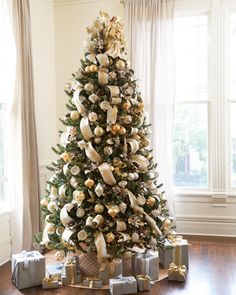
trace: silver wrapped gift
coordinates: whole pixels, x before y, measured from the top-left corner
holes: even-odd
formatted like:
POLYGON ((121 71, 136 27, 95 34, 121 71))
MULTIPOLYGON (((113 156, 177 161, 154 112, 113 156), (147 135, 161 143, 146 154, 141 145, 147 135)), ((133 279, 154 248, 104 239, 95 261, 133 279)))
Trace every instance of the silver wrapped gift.
POLYGON ((102 280, 104 285, 110 284, 109 283, 109 279, 120 275, 122 274, 122 260, 119 258, 116 258, 112 259, 105 259, 102 263, 99 270, 99 279, 102 280))
POLYGON ((137 276, 138 275, 147 275, 150 277, 151 281, 155 281, 159 279, 159 256, 158 252, 154 251, 147 251, 149 252, 141 253, 136 253, 136 254, 132 259, 132 269, 133 275, 137 276))
POLYGON ((180 236, 170 241, 166 239, 164 243, 164 248, 159 249, 160 261, 161 265, 166 269, 168 269, 169 268, 171 263, 175 263, 177 266, 184 265, 188 268, 189 268, 189 262, 188 247, 189 245, 187 240, 182 238, 181 236, 180 236))
POLYGON ((14 284, 18 289, 22 289, 40 285, 42 284, 42 281, 45 276, 45 260, 44 256, 37 251, 33 251, 29 252, 25 251, 20 252, 22 253, 12 255, 11 270, 12 268, 12 281, 14 284))
POLYGON ((109 288, 112 295, 117 295, 128 294, 137 293, 137 283, 136 279, 132 276, 126 277, 122 277, 124 276, 120 275, 109 280, 109 288))

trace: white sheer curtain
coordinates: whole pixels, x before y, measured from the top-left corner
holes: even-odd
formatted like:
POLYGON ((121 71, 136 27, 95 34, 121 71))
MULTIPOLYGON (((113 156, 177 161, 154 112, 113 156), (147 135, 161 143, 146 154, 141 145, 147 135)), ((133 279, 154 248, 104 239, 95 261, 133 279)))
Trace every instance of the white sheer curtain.
POLYGON ((152 123, 152 137, 151 142, 155 159, 158 164, 159 179, 164 184, 163 188, 166 192, 170 212, 173 216, 174 212, 172 197, 172 151, 171 147, 172 131, 172 127, 174 115, 174 41, 173 27, 174 0, 125 0, 125 21, 131 67, 133 68, 137 77, 140 81, 139 83, 145 105, 145 109, 149 116, 149 122, 152 123))
POLYGON ((39 183, 38 160, 34 108, 34 92, 31 47, 31 31, 29 1, 27 0, 8 0, 9 8, 11 14, 14 39, 16 50, 16 76, 14 88, 14 94, 10 103, 10 111, 9 150, 9 155, 8 159, 9 169, 8 174, 10 194, 12 202, 12 209, 10 218, 12 239, 12 248, 13 252, 18 252, 23 249, 28 250, 32 249, 33 239, 33 234, 39 233, 39 183))

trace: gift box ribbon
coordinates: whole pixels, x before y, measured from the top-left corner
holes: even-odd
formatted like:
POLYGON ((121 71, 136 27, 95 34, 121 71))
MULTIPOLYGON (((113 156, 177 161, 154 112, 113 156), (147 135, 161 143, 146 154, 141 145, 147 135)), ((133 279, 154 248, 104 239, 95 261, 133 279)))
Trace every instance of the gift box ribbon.
POLYGON ((170 267, 168 271, 168 275, 170 276, 171 275, 179 275, 184 278, 185 278, 187 273, 187 269, 185 265, 179 266, 178 266, 173 263, 172 264, 171 262, 170 267))
POLYGON ((125 285, 128 284, 132 285, 134 282, 134 280, 130 277, 123 277, 122 275, 118 275, 120 276, 117 276, 113 278, 112 277, 112 282, 116 284, 120 284, 121 289, 122 287, 123 294, 125 294, 125 285))

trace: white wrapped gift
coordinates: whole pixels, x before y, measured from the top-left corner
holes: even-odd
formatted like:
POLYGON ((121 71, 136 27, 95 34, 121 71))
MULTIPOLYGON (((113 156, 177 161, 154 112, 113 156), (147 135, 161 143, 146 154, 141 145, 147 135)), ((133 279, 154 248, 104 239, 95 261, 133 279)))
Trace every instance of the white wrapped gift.
POLYGON ((122 277, 124 276, 120 275, 109 280, 109 288, 112 295, 116 295, 129 294, 137 293, 137 283, 136 279, 132 276, 126 277, 122 277))
POLYGON ((42 281, 45 276, 45 260, 44 256, 37 251, 33 251, 29 252, 25 251, 20 252, 22 253, 12 255, 12 262, 11 266, 12 270, 12 281, 17 288, 20 289, 41 285, 42 281))

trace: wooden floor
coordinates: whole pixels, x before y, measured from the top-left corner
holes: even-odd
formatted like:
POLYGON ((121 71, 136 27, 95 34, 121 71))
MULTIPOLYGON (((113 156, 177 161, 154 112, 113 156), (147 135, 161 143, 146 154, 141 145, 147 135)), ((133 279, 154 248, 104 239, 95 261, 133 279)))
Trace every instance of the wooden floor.
MULTIPOLYGON (((188 237, 189 242, 191 243, 190 252, 190 268, 187 280, 185 284, 176 282, 170 282, 166 279, 153 286, 151 292, 139 292, 140 295, 177 295, 181 294, 192 295, 236 295, 236 238, 203 237, 188 237)), ((58 295, 103 295, 108 294, 108 291, 96 291, 66 287, 52 290, 42 290, 41 287, 30 288, 22 291, 18 291, 11 282, 10 263, 7 263, 0 267, 0 295, 47 295, 51 294, 58 295)))

